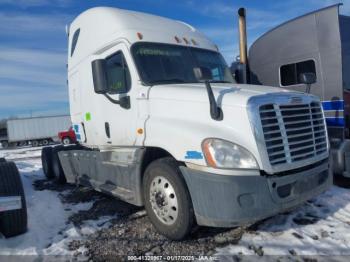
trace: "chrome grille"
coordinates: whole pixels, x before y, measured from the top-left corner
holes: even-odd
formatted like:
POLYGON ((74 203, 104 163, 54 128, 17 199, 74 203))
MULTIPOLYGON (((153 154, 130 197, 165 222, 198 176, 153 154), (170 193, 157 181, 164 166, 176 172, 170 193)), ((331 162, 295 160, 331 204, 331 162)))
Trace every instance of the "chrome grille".
POLYGON ((327 151, 327 137, 321 105, 318 101, 305 104, 289 104, 285 105, 271 104, 267 104, 260 106, 259 110, 266 148, 269 160, 272 166, 281 164, 292 163, 315 157, 327 151))

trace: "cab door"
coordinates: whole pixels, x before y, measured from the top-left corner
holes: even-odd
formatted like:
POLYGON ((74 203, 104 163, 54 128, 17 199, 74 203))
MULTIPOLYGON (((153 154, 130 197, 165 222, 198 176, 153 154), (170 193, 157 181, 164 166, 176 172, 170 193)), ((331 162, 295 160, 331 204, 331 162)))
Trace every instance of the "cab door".
POLYGON ((129 51, 124 43, 120 43, 103 53, 103 57, 106 61, 106 71, 107 81, 110 91, 106 94, 97 95, 94 97, 99 97, 95 101, 95 110, 98 115, 98 119, 96 120, 98 127, 97 129, 98 145, 124 146, 131 146, 135 144, 136 136, 136 129, 138 106, 136 101, 137 87, 137 74, 130 55, 129 51), (130 106, 126 107, 116 103, 116 101, 120 101, 123 97, 127 97, 130 101, 130 106))

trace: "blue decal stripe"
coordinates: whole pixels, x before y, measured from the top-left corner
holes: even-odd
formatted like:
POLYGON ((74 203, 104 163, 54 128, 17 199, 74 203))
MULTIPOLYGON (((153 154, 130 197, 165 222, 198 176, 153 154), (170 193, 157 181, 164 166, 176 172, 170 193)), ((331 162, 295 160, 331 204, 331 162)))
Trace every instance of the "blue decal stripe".
POLYGON ((333 117, 329 117, 331 118, 326 118, 326 122, 328 126, 342 126, 342 128, 345 124, 345 122, 343 117, 337 117, 339 118, 333 117))
POLYGON ((344 110, 344 101, 342 100, 337 100, 335 101, 323 101, 322 104, 323 108, 325 111, 332 110, 344 110))
POLYGON ((185 157, 185 159, 203 159, 203 156, 201 152, 195 151, 187 151, 185 157))

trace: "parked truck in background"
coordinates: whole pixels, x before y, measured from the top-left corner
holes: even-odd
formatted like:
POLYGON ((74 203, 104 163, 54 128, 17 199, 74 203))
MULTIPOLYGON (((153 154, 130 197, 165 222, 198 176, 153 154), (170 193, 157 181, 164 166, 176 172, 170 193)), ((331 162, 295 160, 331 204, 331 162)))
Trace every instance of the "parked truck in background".
MULTIPOLYGON (((235 66, 236 74, 241 83, 245 83, 274 86, 295 91, 308 92, 307 88, 300 78, 301 74, 310 73, 315 75, 316 81, 309 86, 309 92, 321 98, 323 109, 325 113, 331 148, 334 174, 350 178, 350 73, 350 16, 340 15, 339 11, 340 3, 301 16, 281 24, 259 37, 249 48, 249 57, 235 66)), ((246 23, 242 11, 239 19, 246 23)), ((243 33, 240 38, 245 42, 245 34, 243 33)), ((242 46, 241 50, 247 48, 242 46)))
POLYGON ((45 147, 42 151, 43 170, 47 177, 58 181, 86 185, 135 205, 144 207, 156 229, 169 238, 177 240, 186 237, 194 224, 218 227, 232 227, 257 221, 297 206, 327 189, 333 181, 329 171, 329 147, 322 105, 316 96, 266 86, 244 85, 235 82, 223 58, 214 44, 204 35, 188 24, 157 16, 136 12, 103 7, 90 9, 78 16, 68 28, 69 38, 68 74, 71 120, 80 145, 45 147), (306 133, 316 134, 310 139, 305 137, 306 133))
POLYGON ((66 131, 61 131, 58 133, 58 137, 61 142, 63 145, 67 145, 72 144, 77 142, 75 132, 73 129, 73 127, 71 127, 66 131))
POLYGON ((28 145, 36 146, 43 145, 45 146, 54 141, 58 142, 58 132, 62 130, 67 129, 71 126, 71 120, 69 115, 62 115, 60 116, 32 117, 28 118, 8 119, 0 122, 0 142, 3 148, 28 145))

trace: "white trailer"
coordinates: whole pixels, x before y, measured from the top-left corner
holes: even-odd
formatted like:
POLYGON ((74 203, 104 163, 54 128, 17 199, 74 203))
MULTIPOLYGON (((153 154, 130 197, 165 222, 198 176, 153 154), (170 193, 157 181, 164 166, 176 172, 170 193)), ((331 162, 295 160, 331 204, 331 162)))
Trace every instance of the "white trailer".
POLYGON ((147 14, 111 8, 93 8, 78 16, 69 27, 68 73, 70 109, 74 129, 80 145, 65 147, 45 147, 42 152, 43 170, 48 178, 54 178, 58 181, 88 185, 99 191, 107 193, 139 206, 144 205, 151 221, 159 232, 172 239, 182 239, 190 232, 193 224, 220 227, 231 227, 254 222, 297 206, 327 189, 333 181, 329 171, 329 147, 322 106, 316 96, 264 86, 237 84, 215 44, 193 27, 185 23, 147 14))
POLYGON ((6 132, 2 131, 4 135, 0 138, 3 148, 10 146, 29 144, 33 146, 38 146, 39 144, 46 145, 53 141, 58 141, 58 132, 63 130, 67 130, 71 125, 71 120, 69 115, 59 115, 61 116, 56 116, 34 117, 28 118, 10 119, 4 122, 3 128, 6 132))

